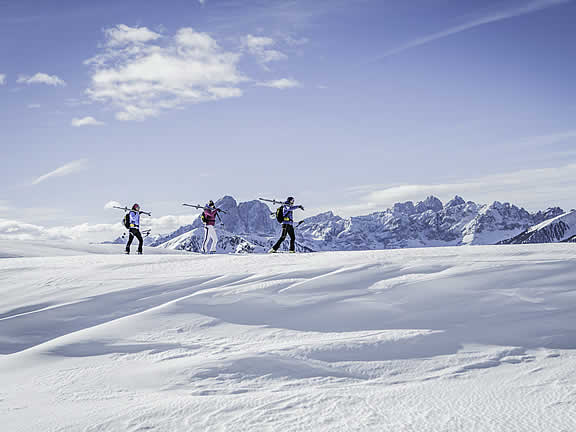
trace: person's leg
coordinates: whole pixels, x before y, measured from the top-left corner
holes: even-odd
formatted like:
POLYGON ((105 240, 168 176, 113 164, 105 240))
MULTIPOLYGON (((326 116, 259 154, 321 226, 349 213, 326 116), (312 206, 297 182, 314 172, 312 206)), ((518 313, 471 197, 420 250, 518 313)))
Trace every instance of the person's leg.
POLYGON ((205 226, 204 239, 201 251, 203 252, 201 253, 207 253, 207 244, 209 237, 209 231, 208 226, 205 226))
POLYGON ((287 230, 290 237, 290 251, 294 252, 295 250, 295 233, 294 228, 292 225, 288 225, 288 229, 287 230))
POLYGON ((218 235, 216 232, 216 228, 212 227, 212 252, 216 252, 216 246, 218 246, 218 235))
POLYGON ((126 245, 126 252, 130 253, 130 248, 132 243, 134 239, 134 236, 132 232, 132 229, 130 229, 129 232, 129 237, 128 241, 126 245))
POLYGON ((281 237, 273 247, 272 249, 275 251, 277 251, 280 247, 286 238, 287 234, 287 227, 290 225, 283 224, 283 228, 281 237))
POLYGON ((211 252, 216 252, 217 243, 218 241, 218 237, 214 226, 210 226, 210 237, 212 241, 211 248, 211 252))
POLYGON ((139 230, 140 229, 135 229, 135 230, 134 234, 139 241, 138 252, 140 254, 142 254, 143 250, 143 238, 139 230))

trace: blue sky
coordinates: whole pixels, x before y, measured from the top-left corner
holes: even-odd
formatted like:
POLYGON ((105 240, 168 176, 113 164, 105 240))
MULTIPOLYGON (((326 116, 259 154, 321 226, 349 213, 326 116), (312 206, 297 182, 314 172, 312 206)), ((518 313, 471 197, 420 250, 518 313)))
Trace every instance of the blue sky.
POLYGON ((76 227, 74 232, 93 231, 116 222, 121 215, 103 208, 111 200, 129 204, 137 202, 154 213, 158 230, 167 230, 190 219, 181 202, 202 202, 229 194, 243 201, 263 196, 282 198, 293 194, 312 212, 330 209, 345 215, 368 213, 402 200, 419 200, 432 193, 445 200, 456 194, 479 202, 510 201, 532 210, 554 205, 573 208, 576 136, 573 44, 576 39, 576 0, 488 0, 483 2, 464 0, 336 0, 244 1, 198 0, 136 1, 90 1, 0 1, 0 92, 2 159, 0 174, 0 218, 41 227, 76 227))

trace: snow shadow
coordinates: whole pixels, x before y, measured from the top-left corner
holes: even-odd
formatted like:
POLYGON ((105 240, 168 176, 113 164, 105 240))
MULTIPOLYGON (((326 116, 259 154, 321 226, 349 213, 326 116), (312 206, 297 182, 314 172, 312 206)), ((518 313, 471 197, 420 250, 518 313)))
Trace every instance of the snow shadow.
POLYGON ((100 325, 121 318, 138 313, 188 295, 203 289, 208 289, 229 280, 234 281, 247 277, 243 276, 239 278, 208 277, 187 279, 176 283, 150 285, 98 295, 78 302, 57 306, 46 304, 37 304, 25 306, 2 314, 0 321, 0 354, 11 354, 21 351, 67 334, 100 325))
POLYGON ((59 356, 72 357, 87 357, 114 354, 133 354, 148 351, 152 353, 161 352, 178 349, 184 349, 188 350, 198 348, 194 346, 186 346, 179 344, 142 343, 128 344, 114 344, 95 340, 86 342, 70 344, 51 349, 47 353, 59 356))
POLYGON ((576 270, 571 262, 549 262, 524 263, 492 263, 491 267, 475 270, 428 265, 386 269, 381 266, 369 265, 327 272, 322 275, 296 283, 284 282, 279 274, 275 281, 281 289, 270 287, 248 291, 250 282, 246 281, 245 289, 250 295, 228 294, 224 302, 221 291, 217 300, 208 291, 178 302, 170 307, 170 312, 199 314, 236 324, 262 326, 308 332, 351 332, 381 330, 427 329, 435 332, 407 340, 336 345, 325 350, 307 353, 312 358, 328 361, 385 360, 430 357, 457 353, 466 344, 480 344, 529 348, 576 349, 576 320, 574 291, 576 270))

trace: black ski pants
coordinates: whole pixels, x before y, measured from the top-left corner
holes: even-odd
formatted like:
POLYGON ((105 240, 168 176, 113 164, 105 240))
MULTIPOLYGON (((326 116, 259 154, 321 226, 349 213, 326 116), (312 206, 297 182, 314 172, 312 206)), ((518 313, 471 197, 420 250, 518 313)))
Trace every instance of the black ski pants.
POLYGON ((273 247, 273 248, 276 252, 289 234, 290 237, 290 251, 294 251, 295 249, 295 233, 293 225, 289 224, 283 224, 283 228, 281 237, 278 241, 273 247))
POLYGON ((141 234, 138 228, 130 228, 129 233, 129 237, 128 242, 126 246, 126 251, 130 252, 130 248, 134 238, 135 236, 139 241, 138 252, 142 254, 143 244, 143 239, 141 234))

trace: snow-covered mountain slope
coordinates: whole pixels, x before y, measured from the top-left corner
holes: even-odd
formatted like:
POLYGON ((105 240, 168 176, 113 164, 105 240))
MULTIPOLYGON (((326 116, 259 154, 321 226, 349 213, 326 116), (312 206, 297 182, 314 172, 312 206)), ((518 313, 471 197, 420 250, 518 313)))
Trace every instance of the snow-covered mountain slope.
MULTIPOLYGON (((155 255, 133 256, 91 255, 68 257, 16 258, 0 259, 0 414, 2 429, 10 432, 51 431, 242 431, 537 431, 576 431, 576 352, 576 298, 573 293, 576 276, 576 252, 571 244, 498 247, 405 249, 389 251, 339 252, 293 255, 155 255)), ((1 243, 0 254, 7 255, 12 244, 1 243)))
MULTIPOLYGON (((438 198, 430 197, 418 203, 408 202, 395 204, 391 209, 364 216, 342 218, 329 212, 304 219, 297 230, 297 251, 372 250, 417 247, 462 245, 471 244, 494 244, 517 235, 533 225, 562 214, 562 209, 554 208, 532 214, 511 204, 496 202, 490 205, 480 205, 457 196, 444 205, 438 198)), ((271 209, 260 201, 252 201, 238 204, 233 198, 227 196, 216 202, 217 206, 227 211, 222 217, 224 225, 217 225, 219 236, 218 251, 230 253, 260 253, 269 249, 279 237, 280 226, 271 215, 271 209)), ((169 235, 158 238, 150 246, 199 252, 204 234, 201 220, 197 219, 193 224, 183 227, 169 235)), ((296 217, 306 214, 298 211, 296 217)))
POLYGON ((501 244, 519 244, 542 243, 551 243, 568 241, 576 235, 576 210, 553 218, 531 227, 525 231, 514 237, 501 242, 501 244))

